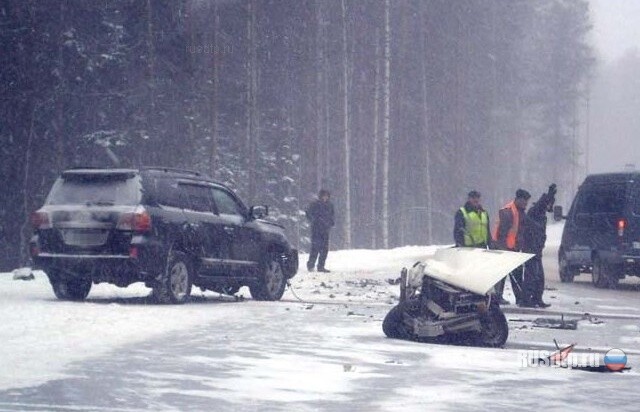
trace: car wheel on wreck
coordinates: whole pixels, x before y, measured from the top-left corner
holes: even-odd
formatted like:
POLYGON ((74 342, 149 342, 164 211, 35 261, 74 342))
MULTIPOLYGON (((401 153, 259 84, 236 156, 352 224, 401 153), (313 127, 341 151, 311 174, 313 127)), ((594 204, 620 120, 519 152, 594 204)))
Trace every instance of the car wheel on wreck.
POLYGON ((477 344, 481 346, 490 347, 501 347, 506 343, 508 336, 508 323, 504 314, 497 305, 491 305, 486 313, 480 318, 482 329, 477 338, 477 344))
POLYGON ((384 317, 382 328, 387 337, 395 339, 412 340, 417 340, 417 336, 413 332, 410 324, 411 318, 417 316, 419 312, 419 302, 416 300, 408 300, 397 305, 384 317))

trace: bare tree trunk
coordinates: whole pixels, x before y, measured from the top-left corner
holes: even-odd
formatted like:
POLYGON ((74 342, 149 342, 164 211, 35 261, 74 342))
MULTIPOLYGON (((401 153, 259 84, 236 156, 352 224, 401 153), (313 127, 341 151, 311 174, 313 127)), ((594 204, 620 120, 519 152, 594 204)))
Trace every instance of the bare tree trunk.
POLYGON ((247 92, 247 103, 249 108, 247 112, 247 138, 246 142, 248 152, 246 168, 248 175, 248 196, 251 202, 255 197, 257 160, 256 151, 256 147, 258 140, 257 90, 257 51, 256 20, 256 4, 255 0, 248 0, 248 21, 247 28, 248 32, 249 52, 247 68, 247 79, 248 83, 247 92))
POLYGON ((371 232, 372 236, 371 241, 371 247, 375 249, 377 246, 377 231, 378 227, 377 210, 378 167, 378 152, 379 130, 379 118, 380 106, 379 102, 380 96, 380 55, 379 32, 376 28, 375 37, 375 63, 374 86, 374 104, 373 127, 372 167, 372 193, 371 197, 372 201, 371 214, 371 232))
POLYGON ((324 138, 324 122, 326 122, 326 114, 324 108, 326 101, 326 94, 324 93, 325 73, 325 49, 324 45, 325 41, 325 24, 322 7, 323 0, 316 0, 316 18, 317 22, 316 39, 316 107, 317 114, 316 119, 317 132, 316 139, 316 151, 315 155, 316 165, 316 189, 323 187, 323 178, 326 174, 325 163, 325 157, 326 153, 324 147, 326 142, 324 138))
POLYGON ((391 62, 390 47, 391 38, 390 25, 390 0, 385 0, 385 22, 384 45, 384 67, 383 108, 384 112, 383 117, 382 166, 383 166, 382 175, 382 239, 384 248, 389 248, 389 157, 390 135, 390 66, 391 62))
POLYGON ((65 68, 63 52, 64 48, 63 33, 65 30, 65 15, 66 11, 65 6, 66 2, 61 0, 59 12, 59 28, 60 34, 58 40, 58 55, 57 68, 59 79, 58 89, 56 94, 55 109, 56 115, 55 119, 56 138, 55 142, 56 148, 56 165, 59 171, 66 167, 66 135, 64 125, 64 107, 63 102, 66 83, 64 80, 65 72, 65 68))
POLYGON ((29 219, 28 219, 30 211, 29 198, 29 193, 30 163, 32 151, 32 144, 34 132, 34 127, 35 115, 37 107, 35 104, 31 116, 30 126, 27 138, 27 144, 24 157, 24 163, 23 165, 24 169, 22 189, 23 193, 23 214, 24 218, 20 233, 20 259, 21 265, 28 261, 28 257, 24 246, 28 244, 29 228, 29 219))
MULTIPOLYGON (((295 196, 296 200, 296 211, 302 210, 301 209, 299 193, 300 171, 298 166, 299 159, 296 153, 294 153, 295 142, 295 137, 294 133, 295 131, 293 114, 294 112, 294 99, 290 94, 287 99, 286 117, 287 133, 287 143, 288 149, 285 153, 289 160, 294 164, 296 176, 296 187, 288 187, 285 196, 290 197, 294 195, 294 189, 298 189, 295 196)), ((301 229, 301 222, 296 215, 295 224, 295 237, 294 244, 296 249, 300 249, 301 229)))
POLYGON ((213 59, 212 66, 212 83, 211 104, 211 108, 210 112, 211 120, 210 124, 211 130, 210 168, 210 174, 213 178, 217 178, 218 156, 218 100, 218 68, 222 56, 219 54, 224 53, 218 50, 219 45, 218 40, 220 23, 217 2, 212 2, 213 24, 213 51, 212 55, 213 59))
MULTIPOLYGON (((156 104, 156 99, 155 92, 156 94, 155 71, 155 46, 153 28, 153 23, 152 0, 147 0, 147 47, 149 55, 148 68, 148 82, 150 105, 146 122, 147 122, 146 127, 150 127, 153 123, 153 120, 155 116, 156 104)), ((154 164, 158 163, 153 159, 147 159, 150 163, 154 164)), ((148 155, 155 157, 153 153, 148 155)))
POLYGON ((351 199, 350 182, 351 178, 350 169, 350 133, 349 98, 349 60, 347 44, 347 21, 345 0, 341 0, 342 14, 342 41, 343 63, 343 135, 344 161, 344 178, 345 184, 344 190, 345 200, 344 237, 345 246, 348 250, 351 246, 351 199))
POLYGON ((428 81, 426 62, 427 56, 427 33, 425 29, 426 25, 426 6, 423 5, 421 11, 422 16, 420 28, 422 52, 421 60, 422 82, 421 82, 423 106, 423 155, 425 191, 427 212, 427 242, 429 245, 433 244, 433 207, 431 165, 430 127, 429 118, 430 113, 429 108, 429 103, 427 87, 428 81))
MULTIPOLYGON (((323 158, 324 164, 323 169, 326 177, 328 177, 332 171, 330 158, 331 160, 330 133, 331 122, 330 113, 330 106, 329 77, 330 73, 329 66, 329 59, 327 55, 329 51, 329 45, 328 32, 325 27, 323 39, 323 45, 325 53, 323 55, 323 66, 325 75, 324 84, 324 90, 323 94, 324 98, 324 139, 323 158)), ((325 177, 322 182, 322 186, 327 185, 327 180, 325 177)))
MULTIPOLYGON (((196 127, 195 123, 196 115, 196 92, 197 84, 199 80, 195 74, 197 72, 195 69, 196 61, 194 53, 188 53, 188 60, 190 68, 193 74, 190 79, 189 102, 189 114, 188 118, 189 140, 189 145, 191 146, 191 150, 194 150, 196 142, 196 127)), ((195 35, 193 25, 193 1, 186 1, 186 26, 191 46, 195 45, 195 35)))

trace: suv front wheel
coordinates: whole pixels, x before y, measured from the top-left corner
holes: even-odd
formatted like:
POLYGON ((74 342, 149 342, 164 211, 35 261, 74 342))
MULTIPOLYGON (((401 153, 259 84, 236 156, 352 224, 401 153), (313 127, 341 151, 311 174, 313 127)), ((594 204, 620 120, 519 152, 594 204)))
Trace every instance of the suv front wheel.
POLYGON ((187 255, 182 252, 174 251, 169 254, 165 271, 159 276, 153 289, 153 295, 159 303, 170 304, 181 304, 186 302, 190 297, 192 286, 192 267, 191 262, 187 255))
POLYGON ((286 278, 282 268, 281 262, 276 255, 270 254, 264 261, 262 264, 262 271, 260 279, 254 284, 249 286, 252 297, 256 300, 267 301, 272 301, 279 300, 283 296, 286 285, 286 278))

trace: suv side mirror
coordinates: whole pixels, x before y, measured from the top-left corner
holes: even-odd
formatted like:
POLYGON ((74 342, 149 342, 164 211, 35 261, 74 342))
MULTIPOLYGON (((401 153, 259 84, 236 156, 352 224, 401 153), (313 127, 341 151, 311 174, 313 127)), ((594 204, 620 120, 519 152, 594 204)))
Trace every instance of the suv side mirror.
POLYGON ((566 218, 567 217, 563 215, 563 210, 562 206, 554 206, 553 211, 553 216, 555 221, 560 221, 566 218))
POLYGON ((268 216, 268 206, 264 205, 257 205, 255 206, 251 206, 250 208, 250 212, 249 212, 252 219, 261 219, 267 216, 268 216))

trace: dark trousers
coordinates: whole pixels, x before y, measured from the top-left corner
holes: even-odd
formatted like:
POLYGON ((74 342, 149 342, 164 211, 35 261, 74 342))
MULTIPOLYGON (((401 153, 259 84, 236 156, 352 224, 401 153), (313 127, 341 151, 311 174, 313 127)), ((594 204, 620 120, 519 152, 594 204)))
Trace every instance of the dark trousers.
MULTIPOLYGON (((509 275, 513 292, 515 296, 516 300, 516 304, 520 303, 524 301, 525 296, 524 292, 522 288, 523 282, 523 266, 520 266, 512 271, 509 275)), ((505 281, 507 279, 502 279, 496 286, 496 293, 498 297, 502 298, 503 296, 505 281)))
POLYGON ((524 266, 520 266, 511 272, 510 277, 511 284, 514 295, 516 300, 516 304, 524 302, 525 298, 526 298, 524 293, 523 286, 523 278, 524 266))
POLYGON ((544 271, 541 257, 537 255, 528 261, 527 260, 524 278, 524 285, 525 295, 529 302, 536 304, 542 302, 542 298, 544 291, 544 286, 545 282, 544 275, 544 271))
POLYGON ((316 231, 312 230, 311 243, 311 249, 308 262, 307 263, 307 268, 312 269, 316 263, 316 259, 318 260, 317 267, 319 270, 324 268, 329 249, 329 231, 316 231))

